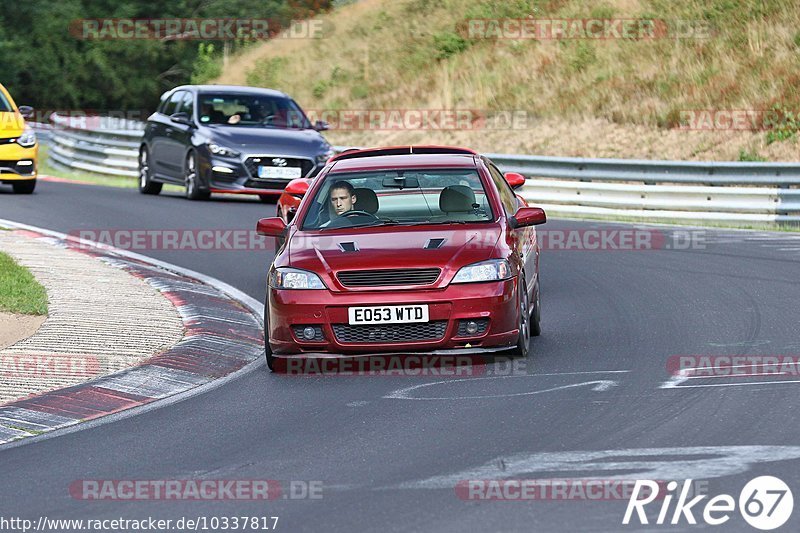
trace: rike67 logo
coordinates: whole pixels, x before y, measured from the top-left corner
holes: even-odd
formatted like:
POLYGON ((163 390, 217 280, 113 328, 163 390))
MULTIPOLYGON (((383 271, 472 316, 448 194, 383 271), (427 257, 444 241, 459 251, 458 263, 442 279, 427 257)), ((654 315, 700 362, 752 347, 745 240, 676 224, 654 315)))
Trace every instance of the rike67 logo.
MULTIPOLYGON (((705 524, 715 526, 724 524, 730 520, 737 507, 737 502, 732 495, 724 494, 717 495, 700 505, 709 496, 705 494, 697 495, 689 499, 693 480, 686 480, 678 493, 678 482, 672 481, 666 485, 666 494, 660 493, 659 486, 655 481, 645 480, 637 480, 630 498, 622 523, 628 526, 635 515, 641 525, 650 524, 644 508, 658 499, 661 505, 655 524, 680 524, 683 520, 692 525, 697 524, 695 513, 700 513, 705 524), (677 500, 673 508, 673 500, 677 500)), ((760 530, 773 530, 785 524, 791 516, 794 504, 791 490, 781 479, 771 476, 760 476, 748 482, 741 491, 738 498, 738 510, 744 520, 751 526, 760 530)))

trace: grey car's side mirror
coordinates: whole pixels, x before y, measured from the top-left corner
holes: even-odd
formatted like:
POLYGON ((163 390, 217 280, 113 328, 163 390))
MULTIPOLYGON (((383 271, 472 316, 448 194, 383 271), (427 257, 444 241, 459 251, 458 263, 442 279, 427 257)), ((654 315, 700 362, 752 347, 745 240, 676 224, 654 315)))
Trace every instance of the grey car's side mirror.
POLYGON ((188 114, 183 112, 179 112, 170 116, 170 118, 173 122, 189 126, 192 126, 193 124, 188 114))
POLYGON ((32 118, 34 113, 34 111, 33 107, 25 105, 21 106, 19 106, 18 110, 22 117, 26 119, 32 118))

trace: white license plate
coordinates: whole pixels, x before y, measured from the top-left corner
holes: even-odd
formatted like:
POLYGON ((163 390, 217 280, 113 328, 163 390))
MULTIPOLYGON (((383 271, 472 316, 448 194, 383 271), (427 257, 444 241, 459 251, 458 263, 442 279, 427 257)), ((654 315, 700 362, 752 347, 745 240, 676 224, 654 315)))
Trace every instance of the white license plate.
POLYGON ((258 168, 258 175, 260 178, 281 179, 296 179, 301 177, 302 169, 298 167, 282 167, 260 166, 258 168))
POLYGON ((390 306, 368 307, 352 307, 348 308, 349 325, 366 324, 385 324, 408 323, 416 323, 429 322, 429 313, 428 304, 423 305, 390 306))

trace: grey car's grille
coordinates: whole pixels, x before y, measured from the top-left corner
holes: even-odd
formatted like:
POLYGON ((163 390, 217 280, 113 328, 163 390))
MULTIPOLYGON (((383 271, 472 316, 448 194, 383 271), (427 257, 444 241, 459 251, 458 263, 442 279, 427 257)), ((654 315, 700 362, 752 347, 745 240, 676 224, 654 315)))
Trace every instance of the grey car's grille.
POLYGON ((426 323, 371 325, 358 325, 336 324, 332 325, 337 341, 341 343, 364 344, 377 344, 440 340, 444 337, 448 321, 434 321, 426 323))
POLYGON ((343 271, 338 272, 337 277, 343 286, 352 287, 365 287, 411 285, 428 285, 434 283, 439 277, 441 269, 437 268, 427 268, 425 269, 399 269, 365 270, 343 271))

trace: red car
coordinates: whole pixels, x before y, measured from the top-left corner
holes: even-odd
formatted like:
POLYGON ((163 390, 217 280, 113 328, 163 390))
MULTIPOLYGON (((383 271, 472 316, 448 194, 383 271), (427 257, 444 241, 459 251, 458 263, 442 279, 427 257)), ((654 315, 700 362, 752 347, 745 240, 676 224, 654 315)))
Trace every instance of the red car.
POLYGON ((348 151, 332 158, 316 178, 291 182, 278 203, 278 217, 259 220, 257 230, 262 235, 277 237, 280 243, 268 276, 268 293, 265 307, 266 361, 272 370, 276 358, 351 356, 371 354, 437 354, 487 353, 511 349, 520 357, 528 354, 530 337, 540 334, 539 249, 534 226, 547 221, 543 209, 528 206, 512 189, 522 185, 525 177, 514 173, 502 174, 490 160, 468 149, 428 146, 415 146, 348 151))

